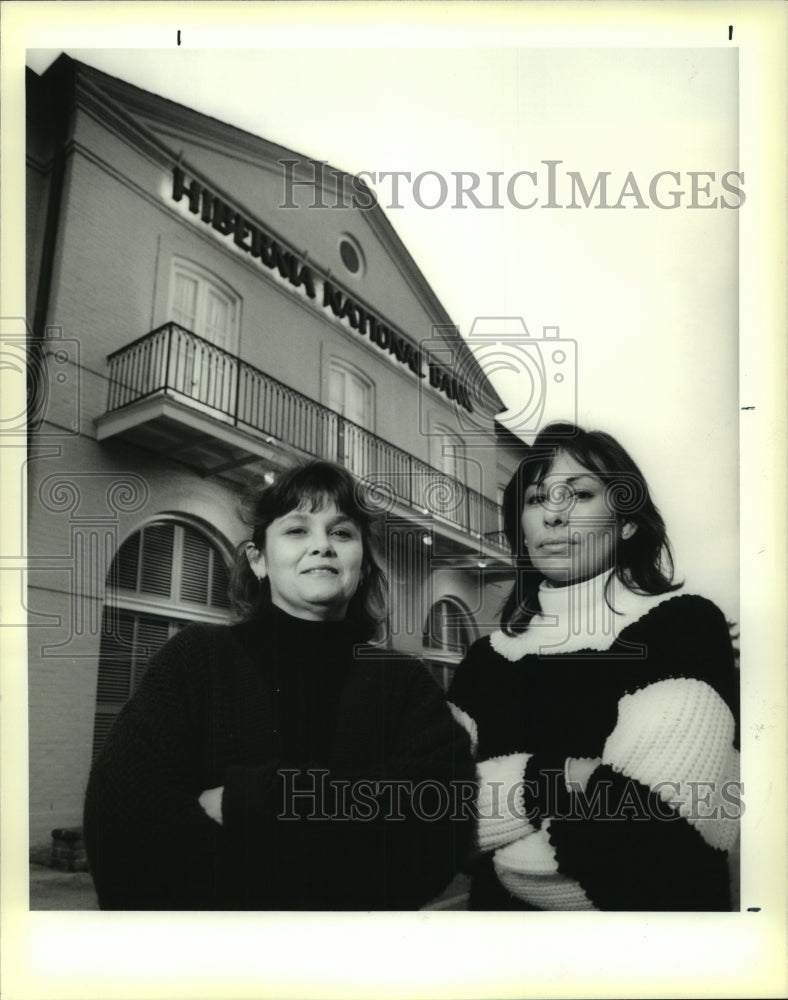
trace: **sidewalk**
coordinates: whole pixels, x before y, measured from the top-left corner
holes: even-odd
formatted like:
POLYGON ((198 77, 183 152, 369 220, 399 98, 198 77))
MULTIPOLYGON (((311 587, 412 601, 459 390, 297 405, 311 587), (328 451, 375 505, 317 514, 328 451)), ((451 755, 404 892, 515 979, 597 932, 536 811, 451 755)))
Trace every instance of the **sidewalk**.
POLYGON ((60 871, 39 864, 30 864, 30 892, 29 899, 30 910, 98 910, 98 904, 91 877, 87 872, 76 872, 72 873, 60 871))

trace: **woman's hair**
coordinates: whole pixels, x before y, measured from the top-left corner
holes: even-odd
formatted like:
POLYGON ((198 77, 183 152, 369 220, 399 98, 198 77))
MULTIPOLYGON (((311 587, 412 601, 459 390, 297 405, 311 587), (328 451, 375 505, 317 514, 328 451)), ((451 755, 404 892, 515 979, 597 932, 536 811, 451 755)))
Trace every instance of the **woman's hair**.
MULTIPOLYGON (((385 617, 387 589, 387 581, 375 558, 377 522, 372 512, 372 504, 364 504, 364 483, 357 483, 349 472, 334 463, 319 460, 302 464, 279 475, 271 485, 251 491, 244 501, 243 519, 251 531, 251 541, 258 550, 264 550, 267 529, 273 521, 297 509, 316 511, 333 502, 341 513, 352 520, 360 529, 363 551, 359 586, 349 603, 346 618, 356 629, 361 639, 370 640, 385 617)), ((247 540, 238 547, 229 587, 229 595, 239 621, 249 620, 272 603, 270 583, 267 578, 259 579, 252 571, 246 554, 247 540)))
POLYGON ((532 564, 521 527, 526 488, 543 481, 558 453, 564 453, 595 474, 604 485, 606 502, 618 523, 630 522, 637 529, 626 539, 620 537, 616 540, 614 574, 623 584, 636 593, 655 595, 678 589, 682 584, 673 582, 674 564, 664 522, 650 495, 647 483, 635 462, 617 440, 605 432, 585 430, 567 422, 549 424, 540 432, 506 488, 503 501, 505 533, 515 559, 516 577, 515 584, 502 609, 502 628, 508 635, 523 631, 539 608, 538 589, 545 576, 532 564))

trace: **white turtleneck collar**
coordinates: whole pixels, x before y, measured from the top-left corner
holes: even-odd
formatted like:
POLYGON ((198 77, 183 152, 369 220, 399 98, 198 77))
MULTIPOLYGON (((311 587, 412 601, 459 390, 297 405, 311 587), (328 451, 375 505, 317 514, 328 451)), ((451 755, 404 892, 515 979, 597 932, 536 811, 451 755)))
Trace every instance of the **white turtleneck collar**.
POLYGON ((513 662, 533 652, 545 655, 579 651, 584 649, 603 650, 609 648, 620 632, 658 604, 676 595, 675 591, 659 595, 638 595, 625 586, 609 570, 584 581, 564 587, 552 587, 544 580, 538 590, 541 613, 534 615, 526 631, 514 636, 508 636, 499 629, 490 636, 491 645, 499 654, 513 662))

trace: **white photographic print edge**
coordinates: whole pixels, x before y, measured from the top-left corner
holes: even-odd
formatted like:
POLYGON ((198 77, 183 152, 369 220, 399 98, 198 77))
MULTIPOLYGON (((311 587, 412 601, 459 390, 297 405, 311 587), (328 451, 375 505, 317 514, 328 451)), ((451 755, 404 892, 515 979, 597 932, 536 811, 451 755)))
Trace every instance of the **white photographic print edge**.
MULTIPOLYGON (((651 483, 677 553, 679 578, 716 601, 741 630, 744 787, 741 912, 733 914, 503 914, 285 915, 41 914, 27 910, 27 715, 24 630, 3 627, 3 962, 8 996, 383 996, 654 995, 779 995, 784 992, 785 856, 783 765, 785 758, 784 615, 785 407, 784 180, 771 165, 785 163, 784 116, 784 7, 767 4, 565 4, 409 5, 298 4, 138 5, 9 4, 2 10, 3 185, 3 317, 28 315, 24 299, 24 162, 24 65, 64 51, 104 72, 367 179, 387 217, 467 341, 479 317, 521 317, 533 338, 555 326, 576 351, 576 418, 581 425, 610 430, 634 453, 651 483)), ((19 486, 25 448, 2 447, 4 598, 6 613, 22 600, 24 497, 19 486)), ((518 388, 501 377, 496 387, 516 420, 518 388)))

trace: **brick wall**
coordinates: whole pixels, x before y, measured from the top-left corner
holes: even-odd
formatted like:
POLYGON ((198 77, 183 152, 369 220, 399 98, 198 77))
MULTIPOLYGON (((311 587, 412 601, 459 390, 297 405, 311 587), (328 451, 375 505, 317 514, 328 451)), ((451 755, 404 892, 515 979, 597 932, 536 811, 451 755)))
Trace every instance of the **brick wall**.
MULTIPOLYGON (((100 637, 98 633, 103 608, 104 570, 90 570, 75 585, 74 528, 88 535, 97 530, 102 516, 104 532, 120 544, 146 521, 163 512, 178 512, 212 526, 216 536, 233 546, 246 534, 237 516, 239 498, 222 483, 203 480, 149 453, 116 445, 104 446, 84 436, 63 442, 60 455, 31 462, 29 490, 29 554, 33 568, 28 575, 28 603, 30 626, 28 630, 29 777, 31 849, 48 842, 55 827, 71 827, 81 823, 83 797, 90 768, 100 637), (124 480, 143 485, 148 499, 137 511, 114 513, 106 501, 107 486, 124 480), (61 510, 52 510, 52 496, 67 499, 61 510), (75 612, 81 635, 74 632, 75 612)), ((106 546, 105 558, 110 561, 115 551, 106 546)))

